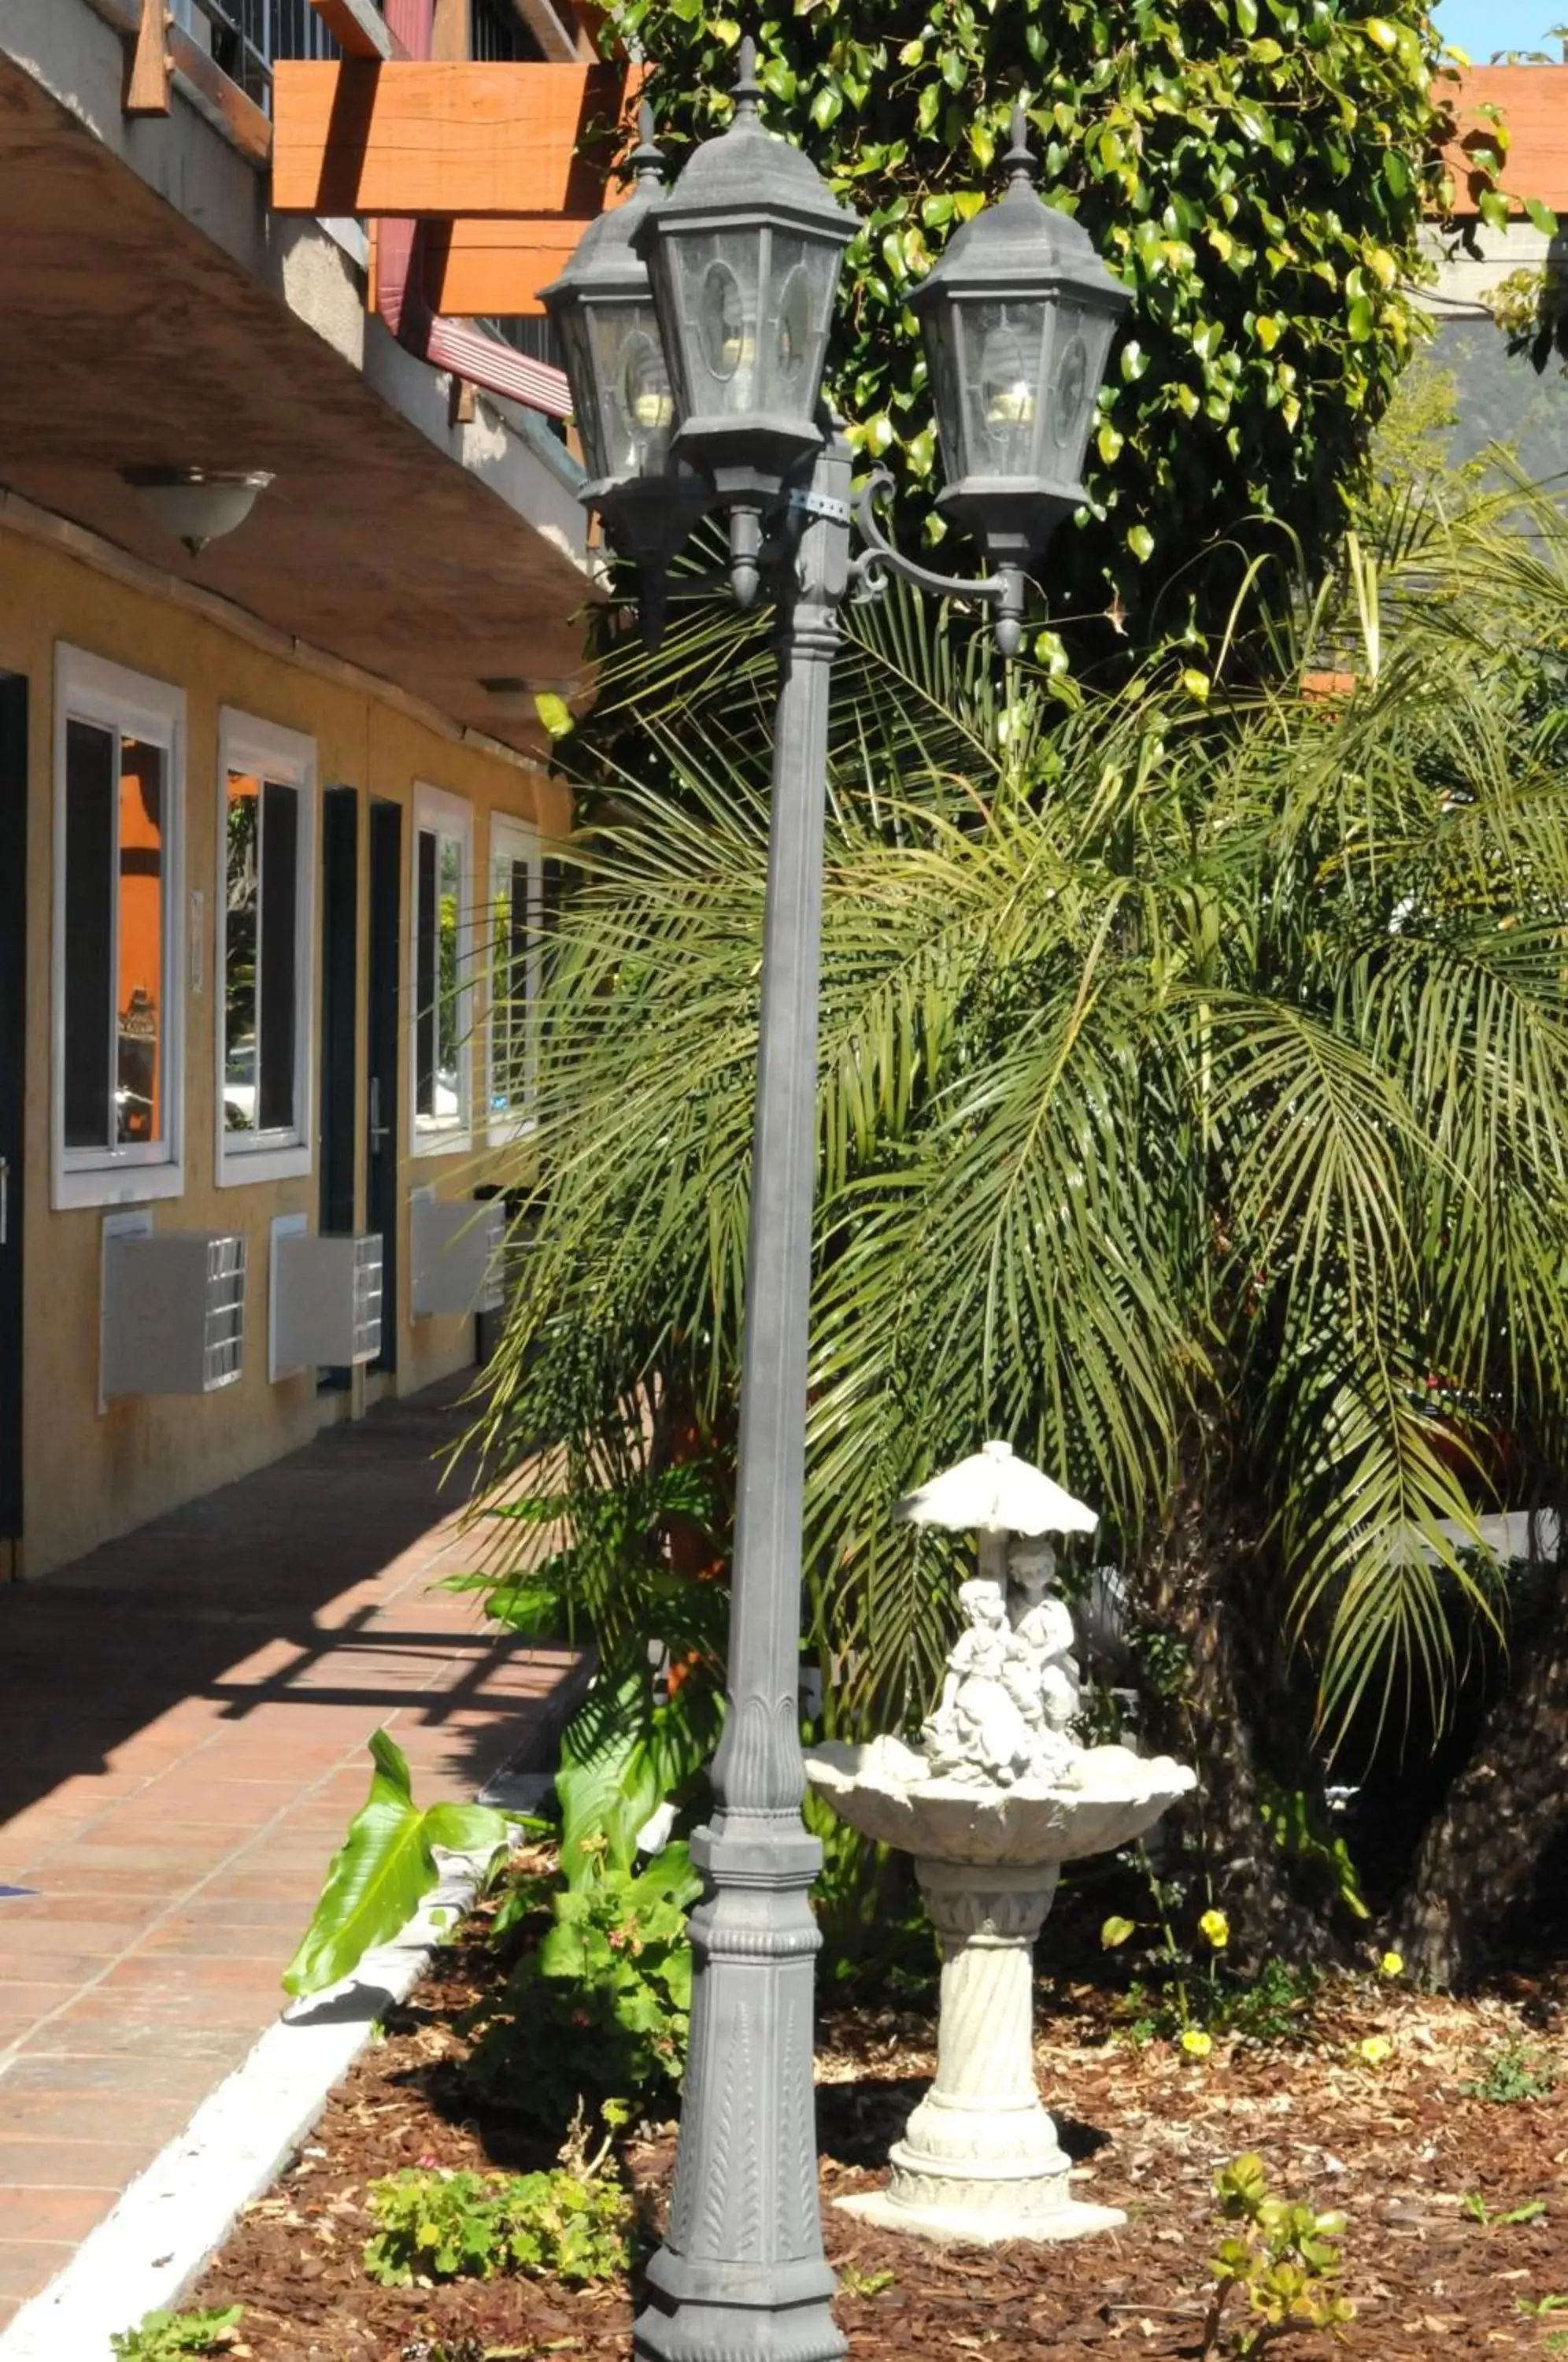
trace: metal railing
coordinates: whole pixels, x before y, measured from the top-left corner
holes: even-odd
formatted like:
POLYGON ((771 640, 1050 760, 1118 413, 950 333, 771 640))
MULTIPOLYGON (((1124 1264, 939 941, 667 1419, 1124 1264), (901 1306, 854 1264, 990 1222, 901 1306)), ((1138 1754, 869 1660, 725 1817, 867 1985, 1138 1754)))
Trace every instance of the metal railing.
POLYGON ((264 112, 270 113, 273 61, 280 60, 332 60, 341 52, 308 0, 173 0, 174 18, 193 40, 209 51, 219 70, 264 112))

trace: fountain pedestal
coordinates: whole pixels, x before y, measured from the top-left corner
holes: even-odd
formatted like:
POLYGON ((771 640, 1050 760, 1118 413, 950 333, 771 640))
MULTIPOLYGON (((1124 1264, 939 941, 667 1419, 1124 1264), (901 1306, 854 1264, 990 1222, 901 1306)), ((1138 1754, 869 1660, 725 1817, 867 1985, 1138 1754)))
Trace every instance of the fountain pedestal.
POLYGON ((1058 1882, 1059 1866, 984 1866, 921 1859, 915 1871, 943 1950, 937 2076, 889 2156, 890 2175, 886 2189, 839 2201, 844 2209, 882 2226, 944 2239, 987 2243, 1013 2239, 1058 2240, 1118 2226, 1127 2219, 1120 2211, 1080 2203, 1069 2196, 1069 2163, 1036 2088, 1032 2039, 1033 1946, 1058 1882))

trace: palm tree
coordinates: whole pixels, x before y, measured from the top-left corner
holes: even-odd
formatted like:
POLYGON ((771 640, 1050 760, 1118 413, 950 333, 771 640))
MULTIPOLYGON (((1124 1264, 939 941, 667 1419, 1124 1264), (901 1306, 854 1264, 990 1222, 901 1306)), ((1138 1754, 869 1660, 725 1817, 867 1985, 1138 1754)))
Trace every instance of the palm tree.
MULTIPOLYGON (((836 690, 825 899, 806 1594, 834 1729, 905 1727, 927 1706, 950 1632, 951 1566, 888 1514, 901 1490, 991 1433, 1007 1436, 1101 1508, 1107 1549, 1132 1571, 1135 1614, 1186 1654, 1175 1720, 1200 1758, 1220 1893, 1254 1945, 1309 1938, 1259 1839, 1259 1774, 1299 1784, 1306 1750, 1370 1745, 1410 1713, 1450 1710, 1478 1633, 1506 1641, 1509 1593, 1476 1525, 1496 1482, 1550 1487, 1562 1466, 1568 1237, 1568 823, 1559 680, 1568 643, 1568 529, 1540 503, 1522 540, 1492 511, 1410 524, 1386 575, 1352 546, 1352 597, 1318 602, 1275 690, 1228 699, 1165 664, 1108 698, 1020 661, 999 675, 967 622, 900 594, 856 614, 836 690), (1359 682, 1353 695, 1302 696, 1303 659, 1335 620, 1359 682)), ((613 660, 591 754, 600 816, 552 947, 539 1101, 541 1167, 527 1292, 513 1314, 485 1434, 498 1469, 541 1431, 563 1435, 576 1484, 597 1487, 644 1466, 674 1419, 726 1437, 737 1366, 764 874, 767 657, 757 626, 698 614, 657 661, 613 660)))

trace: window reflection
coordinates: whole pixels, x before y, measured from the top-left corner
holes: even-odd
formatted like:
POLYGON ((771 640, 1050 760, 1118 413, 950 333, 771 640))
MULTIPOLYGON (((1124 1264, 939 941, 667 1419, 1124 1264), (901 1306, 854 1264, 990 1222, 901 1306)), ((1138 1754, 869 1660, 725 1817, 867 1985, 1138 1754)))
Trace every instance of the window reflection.
POLYGON ((416 988, 415 1027, 415 1123, 421 1131, 457 1130, 465 1126, 468 1115, 463 1062, 465 1014, 461 946, 463 866, 463 844, 457 835, 424 827, 417 833, 415 881, 416 988))
POLYGON ((226 778, 226 873, 224 1124, 227 1134, 297 1135, 297 1038, 298 919, 300 893, 299 790, 290 784, 231 769, 226 778))

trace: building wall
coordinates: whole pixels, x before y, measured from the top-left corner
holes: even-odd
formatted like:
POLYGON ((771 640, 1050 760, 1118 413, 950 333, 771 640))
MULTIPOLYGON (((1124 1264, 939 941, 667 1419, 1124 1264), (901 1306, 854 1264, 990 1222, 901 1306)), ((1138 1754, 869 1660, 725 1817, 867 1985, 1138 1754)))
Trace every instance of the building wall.
MULTIPOLYGON (((219 708, 232 706, 315 741, 318 790, 350 785, 359 792, 358 1220, 364 1220, 368 798, 389 798, 405 808, 401 912, 406 1011, 413 800, 419 781, 471 804, 475 873, 482 900, 492 811, 532 822, 547 838, 567 829, 566 793, 536 770, 446 734, 353 679, 326 678, 210 618, 127 583, 91 563, 0 526, 0 666, 30 680, 24 1473, 27 1514, 21 1571, 39 1575, 107 1538, 271 1460, 381 1390, 357 1373, 351 1396, 318 1395, 314 1371, 270 1384, 267 1374, 269 1227, 274 1215, 303 1212, 318 1228, 319 1147, 306 1176, 217 1187, 215 1129, 221 979, 216 966, 219 708), (54 1211, 50 1202, 55 657, 61 642, 183 689, 185 700, 183 921, 186 926, 184 1192, 150 1207, 155 1230, 243 1230, 248 1241, 247 1353, 241 1380, 206 1396, 122 1397, 98 1408, 102 1207, 54 1211)), ((435 1183, 444 1198, 514 1171, 525 1148, 487 1145, 481 1026, 469 1039, 475 1131, 467 1153, 412 1156, 407 1149, 407 1058, 402 1064, 399 1285, 396 1391, 409 1392, 461 1368, 473 1358, 472 1319, 409 1318, 408 1191, 435 1183)), ((320 1019, 320 791, 316 797, 311 1006, 320 1019)), ((313 1049, 313 1142, 316 1139, 319 1039, 313 1049)))

